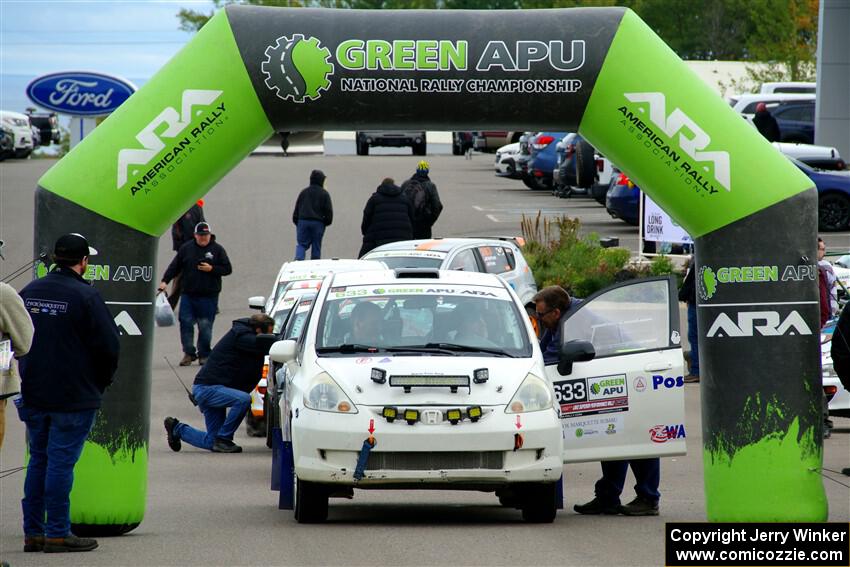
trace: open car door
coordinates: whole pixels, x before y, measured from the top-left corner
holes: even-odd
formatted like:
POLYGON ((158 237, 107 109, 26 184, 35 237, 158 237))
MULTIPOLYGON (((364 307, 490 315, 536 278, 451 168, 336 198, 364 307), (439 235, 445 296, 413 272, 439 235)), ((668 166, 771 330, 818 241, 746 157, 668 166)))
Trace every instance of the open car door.
POLYGON ((562 344, 572 341, 588 341, 596 353, 592 360, 562 366, 563 376, 558 370, 558 365, 546 366, 547 375, 554 385, 556 398, 560 404, 563 435, 563 462, 575 462, 655 457, 685 454, 684 395, 684 365, 679 328, 679 310, 674 276, 664 276, 630 281, 607 288, 592 295, 568 313, 561 330, 562 344))

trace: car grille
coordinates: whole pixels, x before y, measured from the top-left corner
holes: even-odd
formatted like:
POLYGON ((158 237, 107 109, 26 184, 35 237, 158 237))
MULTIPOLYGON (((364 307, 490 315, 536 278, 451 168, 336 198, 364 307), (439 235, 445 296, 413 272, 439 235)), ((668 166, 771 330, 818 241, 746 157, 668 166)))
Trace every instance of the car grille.
POLYGON ((485 452, 371 452, 367 465, 367 470, 454 470, 477 469, 503 469, 504 453, 500 451, 487 451, 485 452))

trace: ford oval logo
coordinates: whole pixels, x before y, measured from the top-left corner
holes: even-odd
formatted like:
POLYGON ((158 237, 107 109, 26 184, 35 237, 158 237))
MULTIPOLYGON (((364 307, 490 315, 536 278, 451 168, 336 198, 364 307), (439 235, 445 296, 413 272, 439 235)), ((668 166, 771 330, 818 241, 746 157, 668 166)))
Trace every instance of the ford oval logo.
POLYGON ((91 72, 64 72, 46 75, 35 79, 27 86, 26 94, 35 104, 56 112, 79 116, 97 116, 108 115, 116 109, 135 92, 136 88, 132 83, 117 77, 91 72))

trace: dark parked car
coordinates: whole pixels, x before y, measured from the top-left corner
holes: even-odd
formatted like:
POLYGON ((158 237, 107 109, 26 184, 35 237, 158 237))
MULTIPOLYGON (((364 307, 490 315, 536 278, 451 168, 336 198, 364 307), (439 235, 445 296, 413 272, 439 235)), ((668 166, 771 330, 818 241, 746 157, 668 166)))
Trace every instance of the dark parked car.
POLYGON ((788 158, 814 182, 817 188, 819 199, 818 222, 820 231, 835 231, 846 230, 850 225, 850 171, 839 172, 819 170, 811 167, 794 158, 788 158))
POLYGON ((528 145, 529 155, 526 166, 523 171, 523 181, 531 190, 546 190, 551 189, 553 181, 553 172, 556 161, 556 144, 567 134, 564 132, 540 132, 529 140, 528 145))
POLYGON ((618 218, 631 225, 637 226, 639 223, 639 208, 640 190, 629 178, 626 174, 615 170, 612 174, 611 179, 611 184, 606 196, 606 211, 614 218, 618 218))
POLYGON ((38 129, 40 140, 36 145, 48 146, 52 143, 59 144, 61 140, 61 134, 59 129, 58 118, 55 112, 37 112, 32 108, 28 108, 27 113, 30 118, 31 125, 38 129))
POLYGON ((810 101, 791 101, 779 104, 772 108, 768 107, 776 120, 780 131, 780 142, 813 144, 815 129, 814 123, 815 109, 815 100, 810 101))
POLYGON ((601 157, 597 163, 595 148, 580 135, 576 133, 569 133, 556 145, 556 165, 553 175, 554 184, 553 193, 560 197, 567 197, 578 193, 585 195, 598 179, 597 165, 601 165, 601 157))

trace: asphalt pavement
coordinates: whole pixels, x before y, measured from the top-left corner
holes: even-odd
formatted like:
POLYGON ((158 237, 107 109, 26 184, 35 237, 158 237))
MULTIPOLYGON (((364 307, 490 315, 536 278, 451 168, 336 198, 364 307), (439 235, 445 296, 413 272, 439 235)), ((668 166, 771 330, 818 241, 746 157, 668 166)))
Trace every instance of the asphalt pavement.
MULTIPOLYGON (((24 475, 18 472, 0 479, 0 558, 13 565, 363 565, 663 565, 664 523, 704 521, 699 384, 685 386, 688 456, 662 459, 661 516, 645 518, 578 516, 571 506, 592 499, 594 483, 600 473, 597 462, 565 466, 565 507, 552 525, 525 525, 518 511, 501 508, 492 494, 439 491, 357 491, 353 500, 332 500, 328 524, 311 526, 295 524, 290 511, 277 510, 277 493, 268 490, 271 458, 263 439, 246 437, 243 426, 235 440, 245 448, 244 454, 212 454, 187 447, 175 454, 167 446, 161 420, 169 414, 195 425, 202 425, 202 417, 190 404, 163 357, 175 362, 180 358, 178 329, 156 329, 153 359, 150 450, 146 518, 138 528, 125 536, 101 539, 98 551, 75 556, 22 553, 20 500, 24 475)), ((335 220, 324 237, 324 257, 350 257, 360 249, 359 225, 365 200, 386 175, 400 182, 412 174, 419 159, 400 149, 397 154, 365 157, 308 155, 248 157, 206 196, 206 216, 233 263, 234 273, 225 279, 214 339, 227 332, 232 319, 248 315, 247 297, 267 294, 280 264, 292 258, 295 242, 291 214, 295 199, 313 168, 324 169, 334 202, 335 220)), ((474 154, 471 160, 450 156, 429 156, 432 178, 438 185, 445 208, 434 233, 450 236, 518 234, 521 214, 578 215, 586 231, 620 238, 621 245, 636 251, 637 230, 609 217, 599 205, 587 198, 560 199, 528 190, 519 182, 494 177, 492 155, 474 154)), ((0 237, 6 241, 6 261, 0 264, 0 276, 28 261, 32 248, 33 190, 40 175, 54 162, 47 159, 0 163, 0 237)), ((850 465, 850 419, 836 419, 837 430, 825 443, 825 468, 834 471, 850 465)), ((0 459, 0 470, 14 469, 24 463, 24 428, 8 409, 6 438, 0 459)), ((824 480, 832 521, 850 521, 849 477, 824 472, 839 482, 824 480)), ((161 238, 156 278, 160 278, 172 255, 169 235, 161 238)), ((846 246, 848 233, 825 235, 829 247, 846 246)), ((177 369, 185 383, 191 382, 198 366, 177 369)), ((633 498, 630 473, 623 499, 633 498)), ((13 282, 18 289, 27 283, 23 277, 13 282)))

